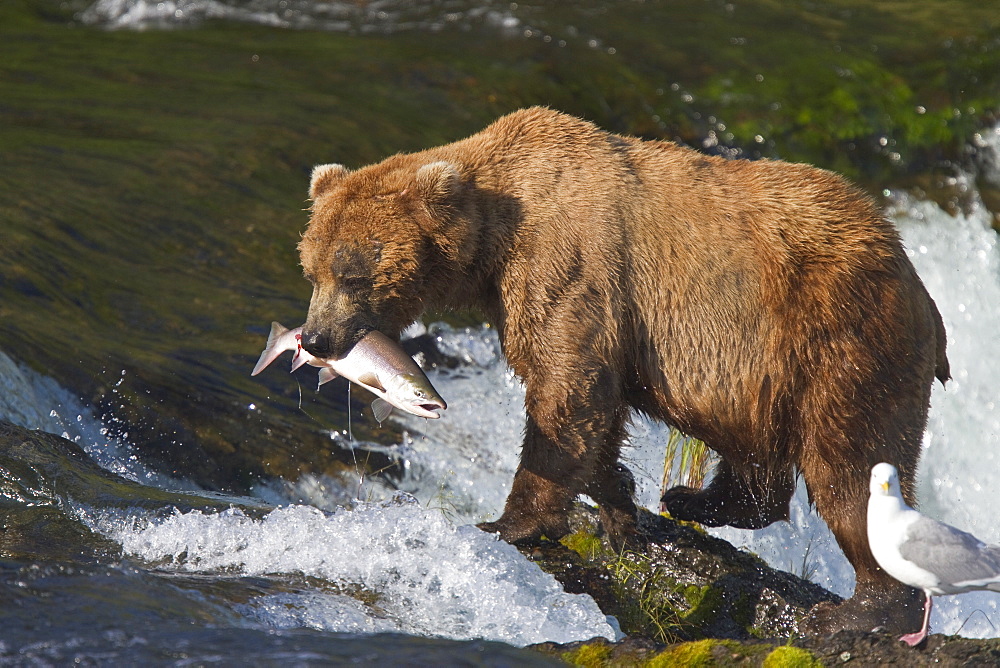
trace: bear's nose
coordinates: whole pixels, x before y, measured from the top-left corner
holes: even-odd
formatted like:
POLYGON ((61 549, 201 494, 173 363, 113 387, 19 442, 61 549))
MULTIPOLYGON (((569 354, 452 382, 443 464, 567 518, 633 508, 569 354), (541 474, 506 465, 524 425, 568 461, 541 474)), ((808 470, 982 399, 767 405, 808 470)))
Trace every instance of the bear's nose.
POLYGON ((325 359, 332 356, 332 340, 329 335, 318 331, 307 331, 302 334, 301 342, 302 348, 315 357, 325 359))

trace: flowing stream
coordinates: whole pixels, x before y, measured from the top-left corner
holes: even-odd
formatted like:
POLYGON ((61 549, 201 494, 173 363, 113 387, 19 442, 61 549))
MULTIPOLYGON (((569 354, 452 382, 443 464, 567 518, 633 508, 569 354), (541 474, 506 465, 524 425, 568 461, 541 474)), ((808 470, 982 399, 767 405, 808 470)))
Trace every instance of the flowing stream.
MULTIPOLYGON (((549 665, 547 658, 517 649, 533 643, 621 637, 616 620, 605 616, 589 596, 570 594, 517 550, 471 525, 499 515, 514 475, 523 426, 523 388, 501 357, 496 334, 489 326, 464 328, 415 324, 407 335, 432 334, 442 350, 462 364, 428 374, 450 406, 439 421, 395 415, 404 437, 392 445, 355 441, 351 422, 324 427, 331 450, 347 450, 359 464, 355 473, 272 478, 222 511, 179 510, 166 514, 99 500, 56 499, 28 473, 0 468, 0 503, 25 516, 49 510, 90 537, 39 521, 33 530, 62 554, 43 559, 21 554, 0 561, 0 666, 11 656, 26 664, 172 662, 178 663, 363 661, 375 653, 385 662, 489 659, 505 665, 549 665), (391 473, 362 475, 363 462, 375 455, 399 463, 391 473), (108 560, 78 557, 99 542, 123 558, 108 560)), ((945 319, 953 380, 934 387, 917 495, 924 512, 1000 544, 1000 409, 996 384, 1000 374, 1000 248, 975 183, 1000 183, 1000 127, 976 134, 978 174, 959 173, 953 186, 969 204, 957 215, 900 191, 885 193, 911 259, 945 319)), ((504 2, 314 2, 310 0, 98 0, 76 15, 80 24, 110 29, 155 30, 222 21, 389 37, 398 33, 487 30, 561 49, 574 41, 608 58, 625 49, 561 24, 533 6, 504 2)), ((113 408, 100 416, 52 377, 40 375, 18 360, 18 349, 0 350, 0 419, 72 439, 98 466, 156 490, 182 491, 218 500, 175 471, 142 458, 140 441, 122 432, 113 408)), ((853 589, 853 573, 821 519, 809 508, 801 483, 793 501, 791 519, 756 532, 722 528, 712 533, 847 597, 853 589)), ((636 476, 640 504, 657 510, 668 428, 637 417, 622 459, 636 476)), ((937 599, 931 631, 982 638, 1000 635, 999 594, 977 593, 937 599)), ((184 357, 191 339, 203 336, 198 323, 163 321, 178 340, 176 354, 138 359, 136 365, 184 357)), ((683 85, 665 80, 656 95, 675 96, 692 118, 701 118, 683 85)), ((710 116, 711 131, 702 148, 714 150, 728 131, 722 119, 710 116)), ((210 238, 193 261, 223 267, 210 238)), ((158 329, 159 317, 138 309, 121 315, 158 329)), ((31 276, 17 280, 23 294, 47 296, 31 276)), ((352 390, 352 419, 367 409, 364 391, 352 390)), ((177 304, 207 310, 197 289, 177 304)), ((68 250, 29 243, 44 259, 68 250)), ((112 368, 110 392, 132 378, 112 368)), ((249 247, 257 258, 276 258, 268 247, 249 247)), ((745 36, 728 39, 733 49, 746 47, 745 36)), ((889 160, 903 160, 886 137, 889 160)), ((712 11, 743 12, 733 2, 712 11)), ((208 372, 200 382, 225 384, 208 372)), ((249 404, 248 415, 269 407, 249 404)))

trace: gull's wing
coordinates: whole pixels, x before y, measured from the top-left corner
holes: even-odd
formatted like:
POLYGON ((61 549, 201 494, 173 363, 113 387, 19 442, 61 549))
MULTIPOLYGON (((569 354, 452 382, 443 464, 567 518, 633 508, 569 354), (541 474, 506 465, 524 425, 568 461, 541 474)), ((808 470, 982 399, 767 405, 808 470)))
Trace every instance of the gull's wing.
POLYGON ((972 535, 946 524, 922 516, 909 527, 899 550, 902 557, 939 578, 941 591, 946 594, 978 589, 990 589, 1000 591, 1000 546, 987 545, 972 535))

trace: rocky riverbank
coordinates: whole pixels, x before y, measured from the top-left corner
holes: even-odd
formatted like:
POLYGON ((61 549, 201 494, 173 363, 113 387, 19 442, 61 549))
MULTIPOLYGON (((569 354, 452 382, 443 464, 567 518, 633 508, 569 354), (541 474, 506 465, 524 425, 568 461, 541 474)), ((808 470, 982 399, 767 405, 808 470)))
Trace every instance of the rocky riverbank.
MULTIPOLYGON (((532 646, 533 651, 562 661, 589 666, 690 665, 907 665, 995 665, 1000 659, 1000 640, 980 640, 932 635, 924 645, 913 650, 886 633, 843 632, 821 637, 801 635, 798 624, 814 603, 837 598, 818 585, 767 566, 762 560, 702 531, 644 512, 642 527, 651 540, 647 546, 616 555, 599 534, 594 510, 580 505, 573 514, 573 533, 560 543, 546 543, 521 550, 527 557, 557 578, 568 592, 590 594, 605 613, 616 617, 626 638, 616 643, 602 639, 561 645, 550 643, 532 646)), ((128 481, 99 468, 75 443, 47 433, 28 430, 0 421, 0 555, 6 560, 56 561, 84 568, 116 563, 122 558, 120 546, 92 532, 67 510, 68 505, 125 509, 139 507, 161 514, 194 510, 216 512, 236 507, 253 516, 262 516, 270 509, 251 499, 219 498, 169 492, 128 481)), ((228 594, 213 586, 213 596, 243 596, 267 586, 260 578, 243 589, 231 583, 228 594)))

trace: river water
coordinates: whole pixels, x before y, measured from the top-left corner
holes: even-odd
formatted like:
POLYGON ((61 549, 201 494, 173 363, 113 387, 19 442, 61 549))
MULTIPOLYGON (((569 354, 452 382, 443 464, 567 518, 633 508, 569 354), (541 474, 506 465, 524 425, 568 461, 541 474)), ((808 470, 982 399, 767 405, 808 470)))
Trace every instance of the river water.
MULTIPOLYGON (((487 326, 462 330, 436 323, 428 328, 442 349, 463 362, 457 369, 437 369, 429 377, 450 405, 441 421, 397 418, 405 433, 399 444, 354 443, 349 423, 329 432, 331 448, 349 449, 359 462, 373 452, 399 460, 401 473, 388 478, 350 474, 339 477, 308 475, 261 484, 229 510, 161 513, 63 500, 58 510, 121 550, 123 558, 111 562, 0 560, 0 589, 6 602, 0 639, 0 664, 173 662, 181 665, 247 661, 301 664, 329 661, 422 661, 426 666, 461 660, 498 665, 545 664, 545 659, 515 649, 535 642, 619 637, 616 620, 605 617, 588 595, 572 595, 514 549, 470 525, 498 515, 512 480, 523 423, 523 388, 503 362, 494 331, 487 326)), ((887 192, 891 218, 901 230, 908 253, 946 320, 953 380, 945 387, 935 386, 919 478, 919 497, 924 512, 998 543, 1000 408, 997 404, 1000 254, 989 216, 976 195, 974 174, 959 174, 955 188, 966 192, 969 207, 955 216, 902 192, 887 192)), ((117 28, 162 28, 218 18, 283 26, 380 33, 479 22, 504 30, 531 31, 511 3, 466 4, 381 2, 355 3, 263 2, 100 0, 81 14, 82 22, 117 28)), ((75 440, 102 468, 149 487, 198 492, 197 485, 143 462, 131 443, 103 422, 55 378, 41 376, 16 361, 17 350, 0 351, 0 418, 75 440)), ((801 574, 844 596, 853 590, 853 574, 822 521, 810 510, 800 485, 790 521, 760 531, 718 530, 712 532, 764 557, 773 566, 801 574)), ((978 593, 939 598, 932 619, 932 631, 985 638, 998 635, 1000 595, 978 593)), ((656 510, 668 430, 660 425, 636 418, 623 459, 636 475, 640 504, 656 510)), ((1000 181, 1000 129, 984 129, 975 139, 982 156, 980 177, 1000 181)), ((353 391, 353 410, 363 410, 363 391, 353 391)), ((416 324, 409 336, 428 331, 416 324)))

